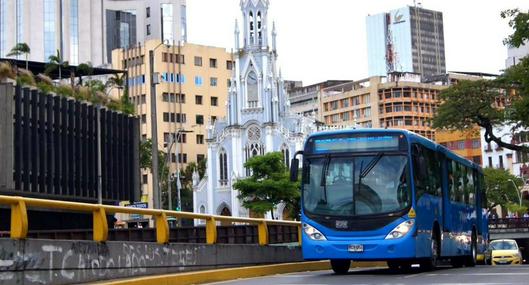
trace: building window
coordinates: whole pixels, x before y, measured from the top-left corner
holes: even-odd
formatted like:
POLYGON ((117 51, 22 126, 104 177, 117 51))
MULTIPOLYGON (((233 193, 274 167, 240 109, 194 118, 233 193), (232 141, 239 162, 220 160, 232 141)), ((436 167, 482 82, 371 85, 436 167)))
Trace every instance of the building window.
POLYGON ((196 143, 199 144, 204 144, 204 135, 198 134, 196 136, 196 143))
POLYGON ((187 163, 187 154, 185 153, 179 153, 178 156, 178 162, 181 163, 187 163))
POLYGON ((173 42, 175 39, 173 35, 173 28, 174 24, 173 18, 174 20, 173 13, 173 4, 169 4, 165 3, 166 4, 161 4, 162 22, 162 37, 163 41, 166 41, 173 42))
POLYGON ((147 116, 146 114, 142 114, 141 117, 141 122, 142 124, 146 124, 147 122, 147 116))
POLYGON ((197 163, 198 163, 204 160, 205 159, 205 155, 203 154, 197 154, 197 160, 196 158, 197 163))
POLYGON ((200 76, 195 76, 195 85, 198 86, 202 86, 203 82, 203 78, 200 76))
POLYGON ((211 123, 214 124, 217 119, 217 116, 211 116, 211 123))
MULTIPOLYGON (((55 44, 56 42, 56 10, 57 4, 56 0, 44 0, 44 44, 44 57, 47 62, 49 56, 56 54, 57 49, 55 44)), ((2 9, 2 14, 4 13, 5 9, 2 9)), ((6 1, 0 1, 3 3, 6 1)))
POLYGON ((211 106, 218 106, 218 97, 211 97, 211 106))
POLYGON ((197 66, 202 66, 202 57, 196 56, 194 58, 194 65, 197 66))
POLYGON ((210 80, 210 86, 217 86, 217 78, 215 77, 211 77, 210 80))
POLYGON ((203 125, 204 123, 204 116, 202 115, 196 115, 196 121, 195 123, 199 125, 203 125))
POLYGON ((226 63, 226 67, 228 70, 232 70, 233 68, 233 61, 229 60, 227 60, 226 63))
POLYGON ((185 94, 181 94, 169 93, 165 92, 163 93, 162 94, 162 101, 164 102, 181 103, 185 103, 185 94))
POLYGON ((282 144, 284 145, 281 148, 281 150, 284 162, 287 169, 289 169, 290 155, 288 147, 286 144, 282 144))
POLYGON ((477 149, 481 148, 480 140, 478 139, 474 139, 472 142, 472 147, 473 149, 477 149))
POLYGON ((209 64, 211 68, 217 68, 217 59, 215 58, 210 58, 209 60, 209 64))
POLYGON ((226 151, 224 149, 221 149, 220 153, 219 151, 219 181, 221 186, 223 186, 227 185, 228 179, 227 157, 226 151))
POLYGON ((203 96, 199 95, 195 95, 195 104, 198 105, 202 105, 203 103, 203 96))
POLYGON ((147 35, 151 35, 151 27, 149 23, 147 26, 146 24, 146 33, 147 35))
POLYGON ((142 184, 148 184, 148 176, 149 175, 146 174, 142 175, 142 184))
POLYGON ((146 18, 149 18, 150 16, 150 7, 146 7, 146 18))
POLYGON ((500 169, 504 169, 503 156, 504 155, 500 155, 499 158, 499 167, 500 169))

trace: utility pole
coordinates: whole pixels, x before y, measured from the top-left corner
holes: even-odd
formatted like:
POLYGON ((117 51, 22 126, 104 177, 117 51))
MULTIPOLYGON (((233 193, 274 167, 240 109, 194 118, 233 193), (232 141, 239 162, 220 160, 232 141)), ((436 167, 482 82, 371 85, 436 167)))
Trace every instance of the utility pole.
POLYGON ((160 193, 158 171, 159 166, 158 157, 158 145, 157 122, 156 99, 156 90, 157 78, 154 72, 154 53, 155 49, 149 51, 150 77, 150 84, 151 94, 150 98, 151 102, 151 135, 152 147, 151 151, 152 159, 152 163, 153 191, 153 209, 160 209, 160 193))

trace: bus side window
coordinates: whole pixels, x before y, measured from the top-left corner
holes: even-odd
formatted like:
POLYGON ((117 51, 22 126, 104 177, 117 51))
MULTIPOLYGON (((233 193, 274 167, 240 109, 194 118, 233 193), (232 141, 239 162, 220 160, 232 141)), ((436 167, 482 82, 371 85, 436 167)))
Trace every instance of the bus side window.
POLYGON ((461 169, 462 171, 461 176, 463 184, 462 183, 463 186, 462 191, 463 189, 462 195, 463 193, 463 200, 465 204, 469 204, 469 191, 470 193, 469 184, 468 173, 470 169, 468 167, 461 165, 461 169))
POLYGON ((475 185, 477 184, 475 180, 475 170, 471 168, 468 168, 467 176, 468 178, 468 204, 472 206, 472 207, 476 207, 476 194, 475 196, 476 191, 476 187, 475 185))
POLYGON ((412 144, 412 158, 413 162, 414 180, 415 187, 416 197, 419 198, 427 191, 427 185, 426 168, 427 166, 425 162, 424 153, 422 148, 417 144, 412 144))
POLYGON ((456 201, 457 197, 456 199, 457 194, 456 193, 456 189, 455 170, 455 164, 452 160, 448 160, 447 164, 448 168, 448 188, 450 196, 450 201, 456 201))

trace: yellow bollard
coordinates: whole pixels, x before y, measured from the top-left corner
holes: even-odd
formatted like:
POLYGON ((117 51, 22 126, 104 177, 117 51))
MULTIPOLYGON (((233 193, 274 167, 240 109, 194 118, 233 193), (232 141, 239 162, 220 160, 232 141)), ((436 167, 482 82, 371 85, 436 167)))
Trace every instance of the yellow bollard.
POLYGON ((99 207, 93 211, 93 240, 97 242, 103 242, 107 241, 108 237, 108 226, 105 209, 103 207, 99 207))
POLYGON ((16 203, 11 205, 11 226, 10 235, 12 239, 24 239, 27 237, 28 229, 28 221, 26 205, 23 200, 18 200, 16 203))
POLYGON ((210 217, 206 219, 206 243, 211 245, 216 243, 217 238, 217 234, 216 221, 214 217, 210 217))
POLYGON ((269 243, 268 229, 266 221, 262 220, 261 220, 258 225, 258 237, 259 245, 268 245, 269 243))
POLYGON ((302 226, 300 223, 297 227, 298 231, 298 242, 301 247, 302 244, 302 226))
POLYGON ((159 214, 155 216, 156 225, 156 229, 157 243, 161 244, 165 244, 169 242, 169 237, 170 233, 169 231, 169 227, 166 214, 162 212, 162 213, 159 214))

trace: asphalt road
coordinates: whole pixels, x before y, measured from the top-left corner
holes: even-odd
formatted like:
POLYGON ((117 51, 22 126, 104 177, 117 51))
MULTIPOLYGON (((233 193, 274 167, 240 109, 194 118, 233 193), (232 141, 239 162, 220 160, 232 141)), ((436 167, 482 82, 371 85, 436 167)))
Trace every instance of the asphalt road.
POLYGON ((345 284, 349 285, 358 284, 404 284, 408 285, 415 284, 479 284, 488 285, 529 284, 529 265, 513 266, 491 266, 482 265, 472 268, 458 268, 444 267, 431 271, 422 271, 418 268, 413 268, 407 272, 395 271, 385 268, 357 268, 351 269, 347 275, 336 275, 331 271, 306 272, 286 274, 264 277, 212 283, 210 284, 235 285, 249 284, 254 285, 304 285, 345 284))

